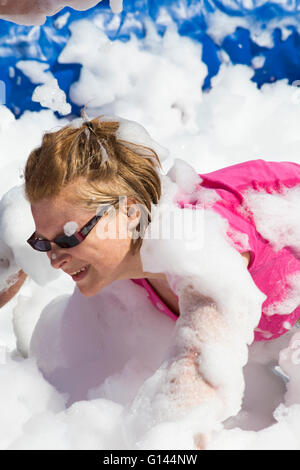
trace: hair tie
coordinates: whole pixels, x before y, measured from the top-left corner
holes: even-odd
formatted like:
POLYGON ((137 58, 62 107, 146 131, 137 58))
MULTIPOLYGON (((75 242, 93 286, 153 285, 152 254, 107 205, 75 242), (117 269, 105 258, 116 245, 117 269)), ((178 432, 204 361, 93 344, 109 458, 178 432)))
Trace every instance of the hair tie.
POLYGON ((85 121, 84 124, 90 132, 97 136, 90 121, 85 121))
MULTIPOLYGON (((100 139, 97 135, 95 131, 91 122, 89 121, 84 121, 83 124, 85 127, 84 131, 87 136, 87 132, 92 133, 96 138, 97 142, 99 146, 100 152, 102 158, 100 166, 106 162, 108 161, 108 155, 106 149, 103 145, 100 139)), ((94 155, 93 155, 89 158, 93 158, 96 156, 94 155)))

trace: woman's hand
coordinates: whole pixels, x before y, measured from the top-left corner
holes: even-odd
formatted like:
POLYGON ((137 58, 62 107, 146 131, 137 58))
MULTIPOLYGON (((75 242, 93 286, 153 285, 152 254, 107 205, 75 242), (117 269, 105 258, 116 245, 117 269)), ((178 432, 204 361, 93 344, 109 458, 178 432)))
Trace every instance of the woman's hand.
MULTIPOLYGON (((186 357, 180 361, 180 368, 177 370, 178 374, 170 380, 170 395, 174 408, 187 412, 198 407, 205 402, 215 399, 220 403, 220 399, 217 395, 217 388, 208 382, 199 372, 198 361, 200 354, 194 350, 186 357)), ((209 441, 211 438, 211 432, 207 432, 205 433, 198 433, 194 435, 194 445, 196 450, 205 450, 209 441)))
POLYGON ((187 411, 216 396, 216 388, 206 380, 199 370, 198 361, 201 354, 195 350, 192 350, 183 357, 172 362, 169 366, 166 372, 165 383, 165 388, 168 393, 170 401, 173 405, 178 411, 187 411))
POLYGON ((7 289, 0 292, 0 308, 2 307, 10 301, 18 292, 24 283, 27 277, 23 270, 19 270, 16 276, 16 279, 13 285, 7 289))
MULTIPOLYGON (((172 423, 173 428, 179 426, 179 435, 188 424, 191 444, 191 448, 199 449, 205 449, 209 438, 209 431, 206 424, 211 421, 215 422, 215 418, 223 407, 222 397, 218 396, 217 389, 204 378, 199 371, 198 363, 199 355, 191 350, 189 355, 165 361, 154 374, 145 381, 132 403, 125 408, 124 425, 124 436, 128 443, 129 448, 136 446, 149 449, 149 441, 153 449, 161 446, 159 426, 168 423, 172 423), (193 428, 189 424, 192 416, 193 428), (181 430, 180 424, 185 422, 181 430)), ((172 438, 172 431, 170 435, 170 448, 174 445, 172 438)))

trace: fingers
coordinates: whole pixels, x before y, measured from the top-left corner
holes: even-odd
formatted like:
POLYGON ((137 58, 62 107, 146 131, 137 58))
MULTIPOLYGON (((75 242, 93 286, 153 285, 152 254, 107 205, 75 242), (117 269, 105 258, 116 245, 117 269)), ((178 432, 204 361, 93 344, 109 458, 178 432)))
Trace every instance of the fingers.
POLYGON ((217 389, 213 386, 203 377, 199 373, 195 354, 191 354, 190 356, 179 360, 172 364, 169 369, 168 386, 167 390, 171 400, 177 409, 186 410, 200 405, 204 402, 216 396, 217 389))
POLYGON ((199 433, 194 436, 194 441, 195 449, 200 450, 205 450, 207 447, 207 445, 211 437, 211 433, 203 434, 204 433, 199 433))

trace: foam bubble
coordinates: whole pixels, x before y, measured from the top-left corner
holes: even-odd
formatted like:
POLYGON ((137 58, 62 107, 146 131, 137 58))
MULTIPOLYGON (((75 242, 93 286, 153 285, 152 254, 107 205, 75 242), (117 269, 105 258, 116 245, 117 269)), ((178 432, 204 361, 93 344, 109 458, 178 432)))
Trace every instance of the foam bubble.
POLYGON ((70 236, 74 234, 78 229, 79 227, 77 223, 73 221, 68 221, 64 226, 64 231, 65 235, 70 236))

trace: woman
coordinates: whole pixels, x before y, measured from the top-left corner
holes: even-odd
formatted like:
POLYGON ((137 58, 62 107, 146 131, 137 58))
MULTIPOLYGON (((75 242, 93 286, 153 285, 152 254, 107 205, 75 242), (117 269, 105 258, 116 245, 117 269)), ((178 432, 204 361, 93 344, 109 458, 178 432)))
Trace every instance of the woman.
MULTIPOLYGON (((242 256, 243 263, 233 257, 232 266, 235 262, 242 276, 252 276, 253 305, 248 312, 259 312, 261 319, 249 314, 247 320, 241 318, 240 311, 234 317, 240 333, 235 334, 227 317, 220 312, 220 303, 212 296, 196 288, 189 277, 175 289, 167 273, 144 270, 141 255, 144 234, 151 219, 151 206, 159 203, 162 193, 159 158, 145 133, 144 145, 132 142, 124 130, 124 120, 101 118, 81 122, 79 126, 69 125, 56 132, 45 134, 41 146, 33 151, 27 161, 25 173, 25 190, 32 209, 36 230, 28 241, 34 249, 46 252, 52 266, 70 275, 84 296, 93 296, 115 280, 130 279, 147 289, 153 302, 165 313, 178 320, 174 343, 158 374, 154 374, 147 392, 152 406, 149 412, 153 414, 162 389, 180 416, 202 403, 212 403, 212 413, 206 415, 206 423, 224 419, 238 411, 242 397, 242 367, 245 363, 246 343, 250 344, 249 325, 257 326, 254 339, 259 340, 277 337, 288 329, 287 322, 294 323, 300 315, 298 309, 285 316, 279 315, 280 323, 274 314, 273 323, 261 310, 262 301, 267 306, 274 298, 266 278, 272 271, 272 260, 278 261, 279 257, 288 268, 284 274, 272 272, 272 279, 277 282, 281 276, 300 269, 300 262, 288 251, 274 252, 270 244, 259 235, 249 214, 243 215, 237 210, 242 206, 242 196, 239 190, 255 183, 278 183, 278 176, 282 175, 290 187, 300 181, 300 166, 287 163, 273 164, 258 160, 199 176, 200 187, 216 193, 217 197, 209 207, 228 221, 233 229, 231 243, 242 256), (218 344, 218 354, 227 358, 234 342, 237 357, 231 356, 231 366, 239 377, 239 384, 222 375, 222 369, 217 365, 222 380, 210 373, 208 366, 212 357, 205 345, 218 344), (248 244, 235 236, 238 232, 248 236, 248 244), (189 328, 189 342, 184 336, 189 328)), ((166 410, 157 412, 156 422, 169 418, 174 411, 166 410)), ((140 394, 135 405, 135 410, 145 411, 140 394)), ((197 443, 198 448, 205 445, 200 433, 197 443)), ((284 279, 281 290, 276 290, 277 300, 284 290, 284 279)), ((204 425, 202 433, 208 432, 204 425)))

